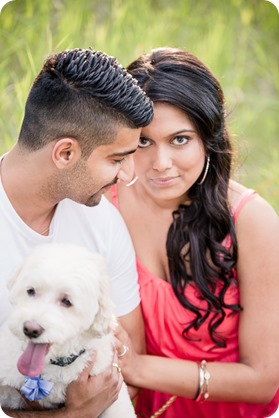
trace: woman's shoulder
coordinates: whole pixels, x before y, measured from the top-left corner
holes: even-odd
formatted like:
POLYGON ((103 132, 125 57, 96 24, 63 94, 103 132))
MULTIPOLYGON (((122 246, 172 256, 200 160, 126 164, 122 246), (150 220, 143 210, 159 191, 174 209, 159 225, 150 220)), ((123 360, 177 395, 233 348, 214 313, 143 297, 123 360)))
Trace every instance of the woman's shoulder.
POLYGON ((239 213, 242 209, 249 201, 254 200, 257 195, 256 191, 252 189, 250 189, 241 184, 231 180, 229 184, 228 193, 228 197, 230 210, 235 222, 236 222, 239 213))
POLYGON ((231 208, 235 208, 240 201, 244 199, 244 197, 248 195, 252 195, 256 196, 256 191, 245 186, 233 180, 230 180, 228 191, 228 194, 229 204, 231 208))

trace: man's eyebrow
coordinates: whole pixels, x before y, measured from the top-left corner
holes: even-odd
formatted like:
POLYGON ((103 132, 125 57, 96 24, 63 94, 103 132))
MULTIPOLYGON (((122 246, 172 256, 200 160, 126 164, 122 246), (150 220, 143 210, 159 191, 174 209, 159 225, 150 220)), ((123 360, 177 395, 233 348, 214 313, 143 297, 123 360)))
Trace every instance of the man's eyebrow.
POLYGON ((122 152, 116 152, 108 155, 108 157, 121 157, 131 154, 135 153, 135 152, 137 149, 138 148, 122 152))

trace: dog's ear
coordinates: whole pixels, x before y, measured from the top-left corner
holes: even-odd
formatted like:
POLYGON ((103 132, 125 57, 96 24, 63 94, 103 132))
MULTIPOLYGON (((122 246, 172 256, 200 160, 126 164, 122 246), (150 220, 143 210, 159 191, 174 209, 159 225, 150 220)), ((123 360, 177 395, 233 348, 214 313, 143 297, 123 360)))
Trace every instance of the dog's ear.
POLYGON ((91 331, 94 337, 101 337, 106 335, 114 331, 117 324, 116 319, 114 313, 114 305, 111 299, 111 292, 109 279, 108 274, 105 263, 104 259, 99 260, 100 275, 99 284, 99 299, 98 301, 99 309, 97 313, 91 326, 91 331))

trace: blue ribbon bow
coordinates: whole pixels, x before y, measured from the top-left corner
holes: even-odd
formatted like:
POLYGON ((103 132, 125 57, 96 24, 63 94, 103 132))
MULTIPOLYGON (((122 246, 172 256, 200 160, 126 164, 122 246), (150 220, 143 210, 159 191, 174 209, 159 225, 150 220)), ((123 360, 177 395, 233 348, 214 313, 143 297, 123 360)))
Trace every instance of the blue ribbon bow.
POLYGON ((21 391, 28 400, 32 401, 36 401, 41 400, 49 395, 52 389, 54 383, 41 379, 39 376, 34 378, 31 378, 27 376, 24 385, 20 388, 21 391))

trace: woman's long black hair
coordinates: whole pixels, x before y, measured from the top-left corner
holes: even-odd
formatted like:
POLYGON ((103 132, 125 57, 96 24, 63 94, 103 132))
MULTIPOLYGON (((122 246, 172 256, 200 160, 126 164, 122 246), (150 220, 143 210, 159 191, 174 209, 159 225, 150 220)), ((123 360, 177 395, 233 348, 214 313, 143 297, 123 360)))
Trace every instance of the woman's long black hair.
POLYGON ((208 69, 192 54, 184 50, 173 48, 158 48, 132 62, 127 69, 138 81, 140 86, 154 102, 163 102, 171 104, 183 110, 193 123, 203 143, 206 157, 210 157, 209 169, 204 182, 200 184, 204 171, 188 192, 189 204, 181 204, 173 214, 173 221, 168 232, 166 246, 172 287, 180 303, 195 314, 195 319, 183 330, 183 336, 187 339, 190 328, 198 329, 210 315, 209 332, 212 340, 217 347, 226 347, 226 342, 218 333, 218 327, 225 319, 225 308, 237 313, 241 309, 239 305, 226 305, 224 298, 227 290, 234 282, 234 271, 237 260, 237 246, 235 230, 228 202, 228 189, 232 158, 232 149, 225 122, 224 96, 220 84, 208 69), (203 299, 207 302, 207 309, 203 310, 189 302, 185 296, 185 287, 191 282, 195 283, 203 299), (232 240, 231 249, 226 249, 222 243, 229 234, 232 240), (221 284, 221 292, 216 293, 216 286, 221 284))

